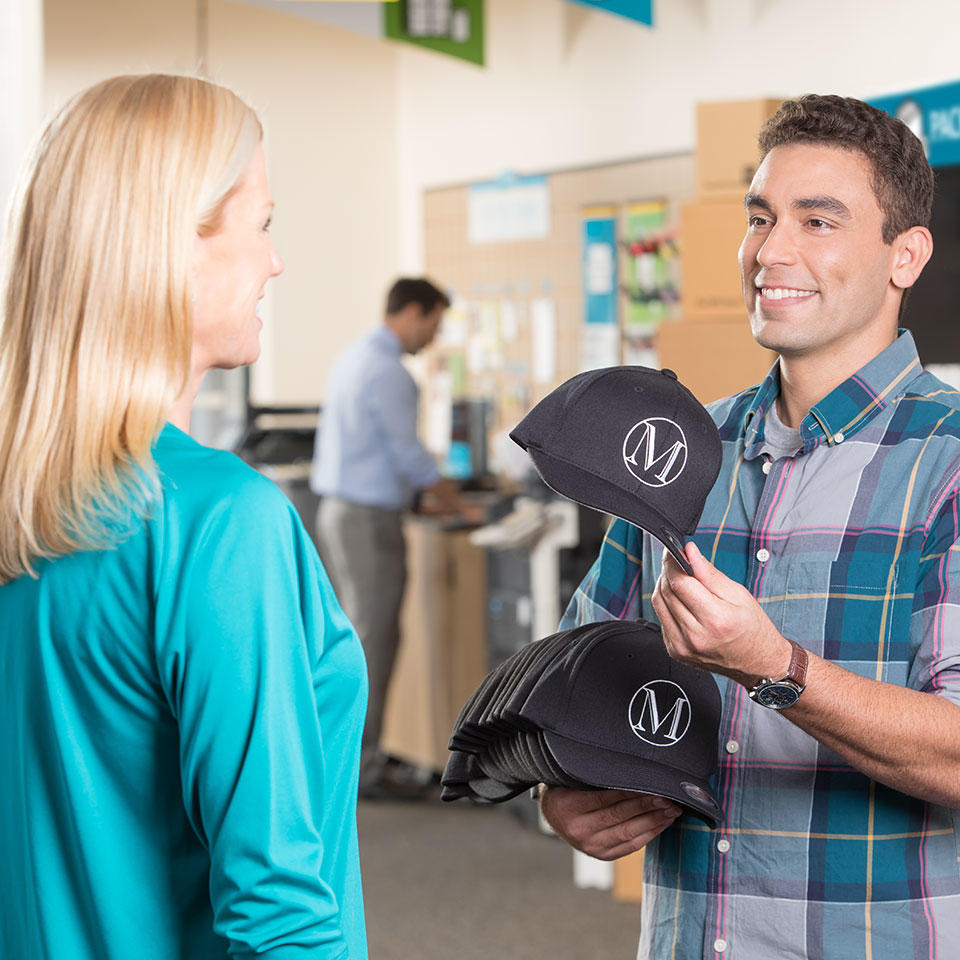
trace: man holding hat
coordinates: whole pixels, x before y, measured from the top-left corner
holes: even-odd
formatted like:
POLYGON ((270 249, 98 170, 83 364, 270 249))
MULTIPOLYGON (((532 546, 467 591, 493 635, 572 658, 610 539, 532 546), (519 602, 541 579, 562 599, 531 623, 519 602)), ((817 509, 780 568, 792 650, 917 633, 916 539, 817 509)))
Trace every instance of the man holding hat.
POLYGON ((587 853, 609 860, 647 845, 639 957, 876 960, 960 955, 960 402, 958 392, 923 371, 910 333, 897 328, 905 296, 931 255, 930 212, 934 179, 919 142, 902 123, 857 100, 814 96, 786 103, 760 133, 761 163, 746 198, 747 231, 739 254, 743 288, 754 337, 781 357, 762 384, 710 406, 723 446, 722 464, 685 557, 692 576, 649 535, 620 519, 613 523, 597 560, 570 603, 562 627, 609 619, 659 619, 670 655, 715 674, 723 697, 715 791, 725 815, 714 831, 660 798, 618 791, 543 790, 543 813, 564 838, 587 853))

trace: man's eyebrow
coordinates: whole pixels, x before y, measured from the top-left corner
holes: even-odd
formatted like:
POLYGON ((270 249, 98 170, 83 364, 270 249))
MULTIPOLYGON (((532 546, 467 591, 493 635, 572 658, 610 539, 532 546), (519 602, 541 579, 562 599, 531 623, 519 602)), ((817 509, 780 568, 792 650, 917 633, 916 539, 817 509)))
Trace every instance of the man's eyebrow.
POLYGON ((852 216, 847 206, 837 198, 827 195, 822 195, 805 198, 801 198, 792 202, 792 207, 796 210, 808 211, 813 210, 821 210, 830 212, 843 219, 851 219, 852 216))
MULTIPOLYGON (((803 211, 820 210, 829 212, 843 219, 853 219, 849 208, 837 198, 827 195, 820 195, 795 200, 790 204, 794 210, 803 211)), ((773 214, 770 203, 762 195, 749 193, 745 197, 745 209, 757 208, 773 214)))
POLYGON ((745 197, 744 203, 746 209, 755 208, 759 208, 772 213, 772 208, 768 201, 761 195, 749 193, 745 197))

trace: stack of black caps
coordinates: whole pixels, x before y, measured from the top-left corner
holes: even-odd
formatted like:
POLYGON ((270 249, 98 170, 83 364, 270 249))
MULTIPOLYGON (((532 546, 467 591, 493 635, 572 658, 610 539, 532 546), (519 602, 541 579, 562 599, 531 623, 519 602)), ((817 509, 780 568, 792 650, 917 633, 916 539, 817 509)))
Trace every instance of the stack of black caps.
POLYGON ((669 798, 713 827, 717 825, 722 812, 709 781, 717 764, 717 736, 722 702, 713 676, 673 660, 665 649, 659 627, 645 621, 613 621, 586 625, 558 633, 523 648, 490 673, 462 710, 450 742, 451 755, 442 778, 444 801, 467 797, 482 804, 508 800, 538 783, 584 789, 613 788, 644 792, 669 798))

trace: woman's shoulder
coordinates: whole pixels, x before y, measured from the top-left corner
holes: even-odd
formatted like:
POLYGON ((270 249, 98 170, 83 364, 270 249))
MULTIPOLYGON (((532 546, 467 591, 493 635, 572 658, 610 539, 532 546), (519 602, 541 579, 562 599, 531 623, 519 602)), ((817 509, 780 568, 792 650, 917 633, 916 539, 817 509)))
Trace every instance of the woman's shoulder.
POLYGON ((208 514, 219 506, 247 508, 259 515, 288 511, 289 502, 275 484, 230 452, 204 446, 171 424, 166 424, 155 444, 153 452, 165 503, 176 502, 181 509, 208 514))

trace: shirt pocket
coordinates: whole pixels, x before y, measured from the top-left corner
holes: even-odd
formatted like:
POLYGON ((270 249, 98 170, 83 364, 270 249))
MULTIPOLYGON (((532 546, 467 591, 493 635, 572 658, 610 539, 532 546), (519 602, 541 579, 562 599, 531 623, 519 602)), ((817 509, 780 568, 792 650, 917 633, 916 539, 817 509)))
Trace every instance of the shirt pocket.
POLYGON ((809 650, 861 676, 902 685, 906 683, 909 658, 909 623, 912 595, 898 593, 898 568, 888 555, 879 554, 860 561, 855 557, 824 563, 806 561, 793 564, 788 575, 781 630, 809 650))

